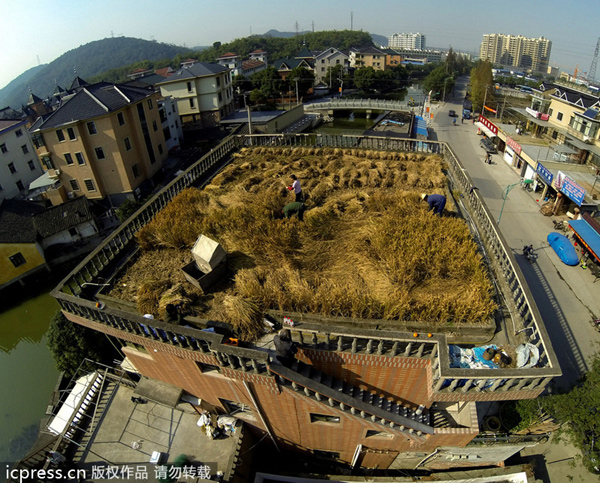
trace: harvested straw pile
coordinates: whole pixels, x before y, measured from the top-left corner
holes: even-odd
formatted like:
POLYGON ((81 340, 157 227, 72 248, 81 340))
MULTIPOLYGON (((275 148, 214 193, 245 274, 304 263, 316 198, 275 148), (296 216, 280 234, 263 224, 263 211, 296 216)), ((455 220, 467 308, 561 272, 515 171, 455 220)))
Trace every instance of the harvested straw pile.
POLYGON ((260 148, 242 150, 238 160, 221 173, 202 191, 187 189, 138 234, 138 241, 143 251, 175 248, 188 250, 201 233, 220 242, 230 255, 230 267, 235 282, 226 289, 225 298, 219 296, 219 315, 238 326, 243 336, 250 339, 260 334, 261 312, 267 308, 361 318, 425 321, 431 326, 473 324, 488 318, 495 308, 491 295, 491 285, 466 225, 461 218, 433 216, 418 196, 422 191, 444 193, 445 181, 439 156, 356 150, 260 148), (291 172, 297 175, 308 198, 304 222, 275 219, 272 214, 294 199, 285 190, 291 172))

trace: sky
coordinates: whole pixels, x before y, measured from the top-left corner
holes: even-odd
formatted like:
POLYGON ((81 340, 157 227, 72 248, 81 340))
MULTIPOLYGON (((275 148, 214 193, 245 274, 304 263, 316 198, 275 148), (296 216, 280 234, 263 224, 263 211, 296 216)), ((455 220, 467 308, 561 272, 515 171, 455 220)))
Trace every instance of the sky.
MULTIPOLYGON (((468 51, 477 54, 484 34, 501 33, 536 38, 542 36, 552 41, 550 64, 571 73, 577 68, 580 73, 589 71, 600 32, 600 0, 576 0, 572 3, 561 0, 503 0, 499 1, 471 0, 382 0, 375 2, 360 0, 305 0, 301 2, 286 0, 101 0, 0 0, 0 18, 3 26, 0 54, 0 88, 31 67, 50 62, 66 52, 89 42, 113 36, 126 36, 190 47, 223 43, 252 34, 262 34, 271 29, 290 32, 306 30, 342 30, 351 28, 385 36, 395 33, 419 32, 425 35, 427 46, 468 51)), ((595 78, 600 78, 600 69, 595 78)))

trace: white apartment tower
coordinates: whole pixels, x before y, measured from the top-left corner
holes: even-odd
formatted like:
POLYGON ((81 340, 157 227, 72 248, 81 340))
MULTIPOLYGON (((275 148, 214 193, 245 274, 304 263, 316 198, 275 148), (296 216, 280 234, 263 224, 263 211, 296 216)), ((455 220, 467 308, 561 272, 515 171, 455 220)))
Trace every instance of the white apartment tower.
POLYGON ((389 48, 397 48, 408 49, 425 50, 426 46, 425 35, 418 33, 396 33, 388 38, 388 44, 389 48))
POLYGON ((518 36, 499 34, 484 34, 480 50, 480 58, 484 60, 488 60, 493 64, 509 67, 514 67, 534 72, 546 72, 548 67, 552 42, 543 37, 535 39, 518 36))

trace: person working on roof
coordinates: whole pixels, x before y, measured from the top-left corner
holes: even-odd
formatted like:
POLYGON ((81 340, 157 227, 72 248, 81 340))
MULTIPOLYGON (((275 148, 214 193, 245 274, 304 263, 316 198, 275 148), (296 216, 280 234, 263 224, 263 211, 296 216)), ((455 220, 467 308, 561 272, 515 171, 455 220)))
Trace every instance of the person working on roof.
POLYGON ((446 197, 442 195, 436 194, 428 195, 424 193, 421 195, 421 199, 429 204, 429 211, 433 210, 434 214, 441 215, 446 203, 446 197))
POLYGON ((305 210, 305 206, 303 202, 295 201, 297 202, 290 203, 284 206, 281 212, 286 219, 289 219, 292 215, 297 215, 299 220, 303 222, 303 215, 305 210))
POLYGON ((297 179, 296 175, 293 174, 289 177, 293 180, 292 185, 287 187, 287 189, 291 191, 293 190, 295 195, 295 201, 298 202, 302 202, 303 200, 303 196, 299 180, 297 179))

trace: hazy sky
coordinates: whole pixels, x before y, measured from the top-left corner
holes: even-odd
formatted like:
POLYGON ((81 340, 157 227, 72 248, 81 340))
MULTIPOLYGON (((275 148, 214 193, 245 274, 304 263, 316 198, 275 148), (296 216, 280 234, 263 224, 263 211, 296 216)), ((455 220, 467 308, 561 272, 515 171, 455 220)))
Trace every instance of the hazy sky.
MULTIPOLYGON (((67 51, 94 40, 120 35, 186 46, 211 45, 216 41, 225 42, 252 34, 260 34, 272 29, 287 31, 304 30, 316 30, 342 30, 351 28, 351 12, 353 12, 353 28, 387 36, 397 32, 419 32, 426 35, 427 46, 478 52, 484 33, 503 33, 536 38, 542 36, 552 41, 551 64, 571 72, 577 67, 583 72, 589 71, 600 31, 600 0, 577 0, 570 2, 563 0, 503 0, 499 1, 471 0, 404 0, 369 2, 362 0, 306 0, 300 1, 278 0, 169 0, 0 0, 0 17, 2 25, 0 88, 26 70, 40 63, 49 63, 67 51)), ((595 78, 600 78, 600 69, 595 78)))

